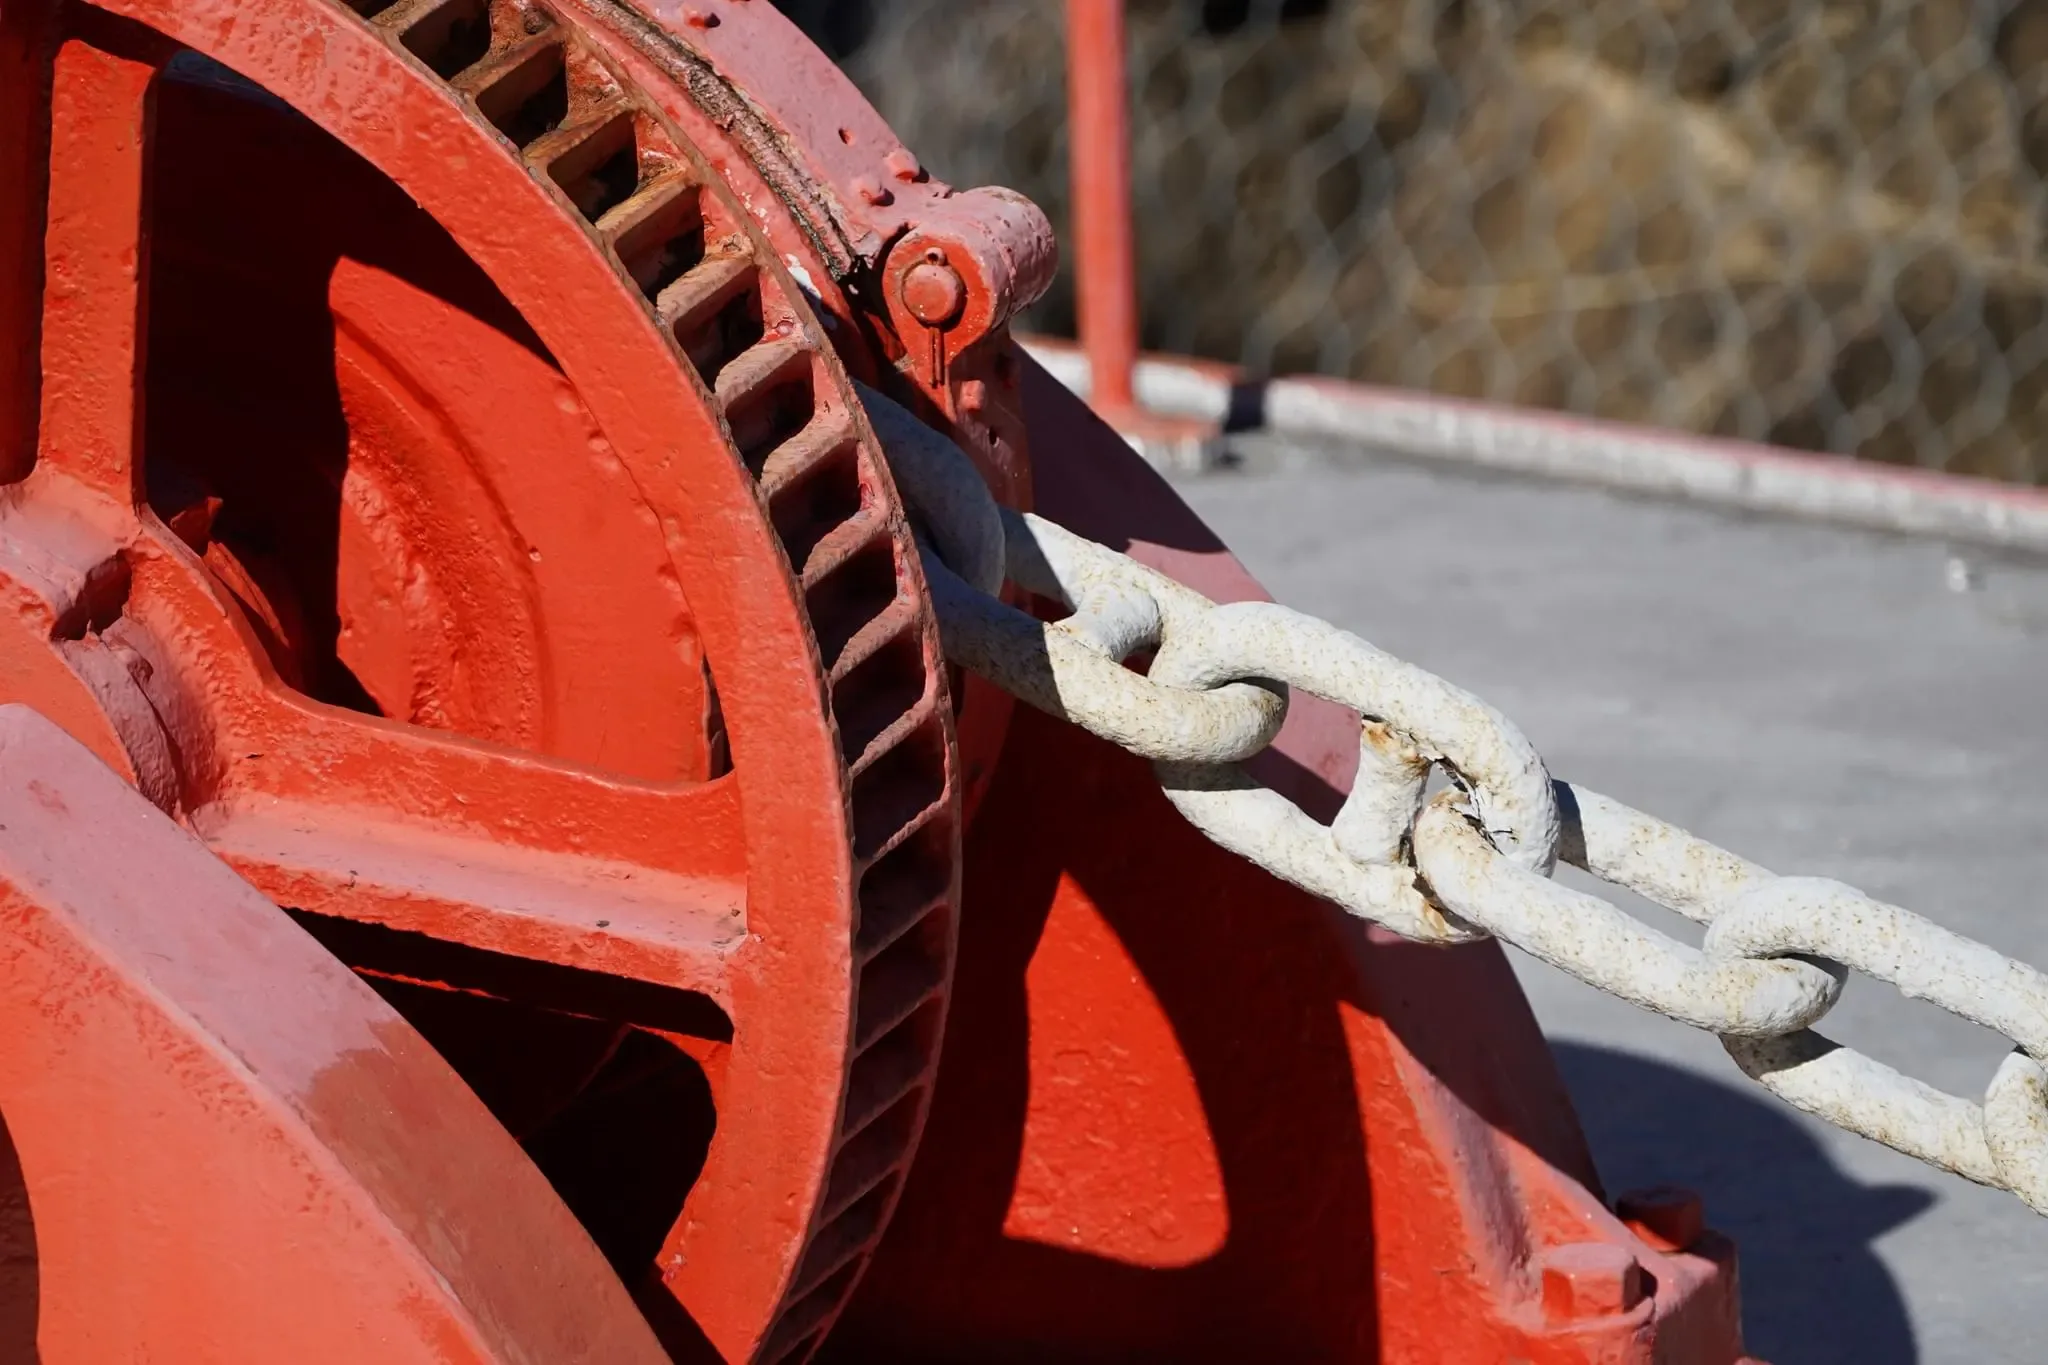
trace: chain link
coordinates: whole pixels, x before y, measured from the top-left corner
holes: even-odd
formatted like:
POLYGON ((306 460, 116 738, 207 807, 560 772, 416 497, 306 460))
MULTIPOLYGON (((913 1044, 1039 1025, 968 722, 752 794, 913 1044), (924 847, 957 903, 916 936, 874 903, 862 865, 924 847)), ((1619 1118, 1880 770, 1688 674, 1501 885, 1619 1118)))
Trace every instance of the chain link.
POLYGON ((1716 1033, 1741 1070, 1798 1109, 1944 1169, 2014 1193, 2036 1211, 2048 1215, 2048 1022, 2048 976, 1909 912, 1827 879, 1776 876, 1674 826, 1589 791, 1559 786, 1571 818, 1563 858, 1596 876, 1708 926, 1702 951, 1659 935, 1604 901, 1531 876, 1497 853, 1461 813, 1434 802, 1417 823, 1413 847, 1418 864, 1443 904, 1543 960, 1633 1003, 1716 1033), (1833 1003, 1850 967, 2003 1035, 2019 1046, 1998 1068, 1982 1106, 1940 1092, 1808 1029, 1833 1003), (1756 973, 1759 967, 1786 974, 1775 982, 1756 973))
MULTIPOLYGON (((1494 936, 1623 1001, 1718 1035, 1740 1069, 1789 1103, 1826 1121, 1979 1183, 2007 1190, 2048 1217, 2048 976, 1918 916, 1826 879, 1777 876, 1666 822, 1550 777, 1538 752, 1508 719, 1473 695, 1328 623, 1271 603, 1216 604, 1180 583, 1039 517, 997 508, 962 456, 900 460, 890 440, 892 469, 930 540, 923 557, 948 657, 1031 704, 1151 760, 1168 800, 1209 839, 1289 882, 1410 940, 1441 945, 1494 936), (1834 1005, 1852 967, 2014 1041, 1980 1104, 1946 1094, 1810 1030, 1834 1005), (1325 827, 1235 766, 1270 743, 1283 719, 1290 685, 1346 707, 1361 717, 1360 771, 1338 815, 1325 827), (1698 949, 1659 932, 1602 898, 1562 886, 1548 875, 1560 859, 1708 927, 1698 949), (972 586, 949 565, 997 562, 1016 585, 1070 611, 1046 622, 972 586), (1451 785, 1425 800, 1433 768, 1451 785), (1145 674, 1123 661, 1151 652, 1145 674)), ((893 413, 876 423, 888 441, 893 413)))

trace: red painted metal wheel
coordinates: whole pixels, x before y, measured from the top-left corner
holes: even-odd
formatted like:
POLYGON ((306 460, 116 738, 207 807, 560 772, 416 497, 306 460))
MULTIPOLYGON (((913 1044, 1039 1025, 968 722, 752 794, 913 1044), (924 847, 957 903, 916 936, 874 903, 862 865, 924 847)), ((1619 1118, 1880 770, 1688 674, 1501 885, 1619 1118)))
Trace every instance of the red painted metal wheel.
POLYGON ((41 369, 0 376, 7 491, 0 507, 0 578, 8 597, 0 691, 60 721, 384 992, 455 1064, 548 1173, 678 1354, 700 1336, 728 1358, 799 1359, 823 1337, 885 1223, 922 1123, 951 971, 959 838, 952 714, 932 621, 901 509, 839 360, 763 233, 683 133, 558 11, 528 0, 128 0, 10 12, 7 58, 32 77, 6 96, 49 141, 3 167, 0 234, 0 330, 41 369))

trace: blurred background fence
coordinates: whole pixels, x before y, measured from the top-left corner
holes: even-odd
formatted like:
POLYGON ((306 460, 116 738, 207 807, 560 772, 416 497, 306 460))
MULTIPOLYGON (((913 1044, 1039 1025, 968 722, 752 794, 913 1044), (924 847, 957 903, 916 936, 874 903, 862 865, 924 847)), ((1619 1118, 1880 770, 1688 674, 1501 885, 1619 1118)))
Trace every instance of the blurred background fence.
MULTIPOLYGON (((1258 375, 1310 372, 2024 481, 2048 482, 2048 186, 2048 0, 1129 0, 1129 74, 1143 344, 1237 363, 1258 375)), ((1039 201, 1068 241, 1063 4, 1058 0, 778 0, 831 52, 935 173, 956 184, 1007 183, 1039 201)), ((1071 335, 1072 278, 1065 276, 1029 324, 1071 335)))

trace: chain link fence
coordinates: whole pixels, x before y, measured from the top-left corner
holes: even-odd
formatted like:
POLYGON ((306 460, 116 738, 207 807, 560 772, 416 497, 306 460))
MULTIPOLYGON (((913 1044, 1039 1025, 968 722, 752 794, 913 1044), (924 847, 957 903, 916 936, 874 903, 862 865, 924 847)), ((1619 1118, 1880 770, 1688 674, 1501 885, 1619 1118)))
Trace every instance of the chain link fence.
MULTIPOLYGON (((1129 0, 1133 153, 1145 345, 1241 363, 1255 374, 1309 372, 2030 482, 2048 477, 2039 439, 2048 422, 2048 197, 2048 0, 1129 0)), ((1029 193, 1066 230, 1063 6, 1056 0, 782 0, 938 174, 958 184, 1002 183, 1029 193)), ((1071 279, 1064 279, 1031 324, 1070 334, 1071 279)))

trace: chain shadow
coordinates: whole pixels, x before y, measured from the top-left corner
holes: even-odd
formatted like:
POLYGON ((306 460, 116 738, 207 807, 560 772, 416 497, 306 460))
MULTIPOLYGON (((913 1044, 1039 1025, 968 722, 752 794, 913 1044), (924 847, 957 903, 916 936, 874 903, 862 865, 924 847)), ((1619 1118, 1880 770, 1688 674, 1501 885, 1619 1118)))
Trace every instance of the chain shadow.
POLYGON ((1922 1359, 1900 1288, 1871 1245, 1880 1235, 1910 1220, 1935 1200, 1916 1185, 1866 1185, 1839 1168, 1784 1107, 1753 1093, 1653 1059, 1578 1042, 1554 1041, 1551 1046, 1605 1180, 1612 1190, 1671 1181, 1701 1191, 1712 1225, 1733 1237, 1739 1248, 1745 1337, 1750 1349, 1773 1365, 1914 1365, 1922 1359))
POLYGON ((338 651, 344 486, 353 459, 351 417, 344 407, 333 290, 344 265, 388 275, 477 319, 544 361, 546 348, 483 271, 431 217, 371 164, 267 91, 200 54, 185 52, 168 64, 156 88, 153 115, 143 448, 148 498, 156 513, 188 536, 227 592, 242 600, 246 621, 287 683, 321 701, 372 715, 384 712, 338 651))
MULTIPOLYGON (((824 1359, 928 1361, 1370 1359, 1377 1328, 1371 1202, 1356 1091, 1336 1000, 1349 977, 1344 942, 1318 908, 1272 889, 1252 866, 1220 858, 1169 810, 1144 762, 1035 712, 1014 716, 1004 763, 969 834, 959 958, 933 1109, 890 1229, 824 1359), (1131 988, 1151 995, 1196 1093, 1191 1120, 1214 1155, 1215 1196, 1226 1211, 1224 1240, 1176 1264, 1152 1264, 1040 1239, 1011 1225, 1021 1172, 1038 1160, 1062 1166, 1065 1140, 1096 1148, 1121 1141, 1124 1105, 1161 1112, 1147 1085, 1095 1095, 1108 1127, 1093 1132, 1031 1125, 1052 1073, 1030 1065, 1049 1046, 1078 1048, 1131 988), (1039 1039, 1032 1001, 1040 991, 1065 1000, 1071 1029, 1039 1039), (1031 975, 1048 941, 1067 984, 1031 975), (1086 898, 1055 906, 1063 876, 1086 898), (1161 888, 1162 868, 1203 867, 1161 888), (1082 922, 1100 922, 1102 938, 1076 931, 1082 922)), ((1110 1221, 1157 1214, 1156 1152, 1122 1147, 1132 1184, 1122 1197, 1085 1175, 1062 1190, 1110 1221)), ((1134 1064, 1145 1043, 1125 1039, 1102 1053, 1134 1064)), ((1085 1129, 1092 1118, 1061 1109, 1085 1129)))
MULTIPOLYGON (((1551 1164, 1599 1189, 1677 1181, 1703 1189, 1716 1222, 1744 1247, 1744 1296, 1753 1347, 1777 1365, 1807 1365, 1836 1360, 1906 1365, 1919 1359, 1901 1293, 1870 1247, 1874 1237, 1920 1212, 1930 1198, 1915 1187, 1864 1185, 1844 1174, 1786 1113, 1745 1093, 1642 1058, 1569 1043, 1555 1050, 1606 1181, 1594 1177, 1562 1088, 1538 1075, 1553 1066, 1496 947, 1445 952, 1382 943, 1355 946, 1373 989, 1352 1003, 1380 1016, 1425 1067, 1483 1122, 1521 1136, 1551 1164), (1435 1027, 1462 992, 1475 992, 1534 1045, 1511 1057, 1435 1027), (1553 1091, 1556 1106, 1530 1105, 1532 1093, 1553 1091)), ((1227 1130, 1246 1099, 1217 1039, 1204 1037, 1202 982, 1233 981, 1265 955, 1239 941, 1237 970, 1224 966, 1189 986, 1145 913, 1145 895, 1116 895, 1113 862, 1083 858, 1065 865, 1091 892, 1187 1049, 1206 1115, 1215 1133, 1235 1245, 1195 1272, 1143 1272, 1083 1255, 1008 1241, 1001 1232, 1024 1111, 1022 998, 1013 994, 1000 1009, 1005 1045, 976 1052, 969 1073, 984 1091, 999 1074, 1001 1096, 961 1093, 961 1057, 943 1068, 927 1151, 977 1153, 976 1178, 957 1181, 930 1213, 920 1207, 917 1175, 889 1241, 930 1247, 914 1274, 888 1275, 889 1242, 871 1289, 896 1279, 897 1294, 871 1294, 846 1342, 858 1359, 861 1329, 900 1329, 917 1311, 916 1289, 972 1263, 969 1284, 1049 1287, 1044 1301, 1064 1306, 1157 1300, 1171 1322, 1174 1279, 1196 1304, 1228 1282, 1201 1280, 1284 1222, 1234 1217, 1266 1205, 1258 1163, 1242 1156, 1288 1151, 1227 1130), (990 1126, 978 1142, 951 1142, 954 1111, 974 1113, 990 1126)), ((1120 550, 1148 546, 1165 567, 1217 596, 1256 591, 1209 531, 1150 468, 1100 438, 1099 423, 1033 365, 1024 367, 1041 511, 1120 550)), ((1334 812, 1346 774, 1322 770, 1324 744, 1309 736, 1292 756, 1276 748, 1260 755, 1256 776, 1325 821, 1334 812)), ((1121 756, 1097 771, 1066 753, 1053 765, 1076 777, 1127 827, 1157 799, 1141 782, 1096 787, 1121 766, 1121 756)), ((1012 810, 1013 829, 1056 843, 1066 802, 1050 790, 1012 810)), ((973 957, 965 932, 958 1024, 965 1025, 1000 992, 967 989, 973 957)), ((1043 920, 1023 924, 1000 978, 1015 990, 1043 920)), ((1030 749, 1041 761, 1073 741, 1059 730, 1038 735, 1030 749)), ((1327 1145, 1336 1169, 1359 1163, 1361 1149, 1327 1145)), ((1311 990, 1301 961, 1290 960, 1278 975, 1311 990)), ((1212 1321, 1200 1330, 1208 1345, 1223 1344, 1212 1321)), ((1169 821, 1153 837, 1185 836, 1169 821)), ((1324 1149, 1335 1129, 1305 1144, 1324 1149)), ((1214 914, 1195 915, 1214 934, 1214 914)), ((996 908, 970 894, 982 915, 996 908)), ((1249 902, 1270 899, 1244 887, 1249 902)))

